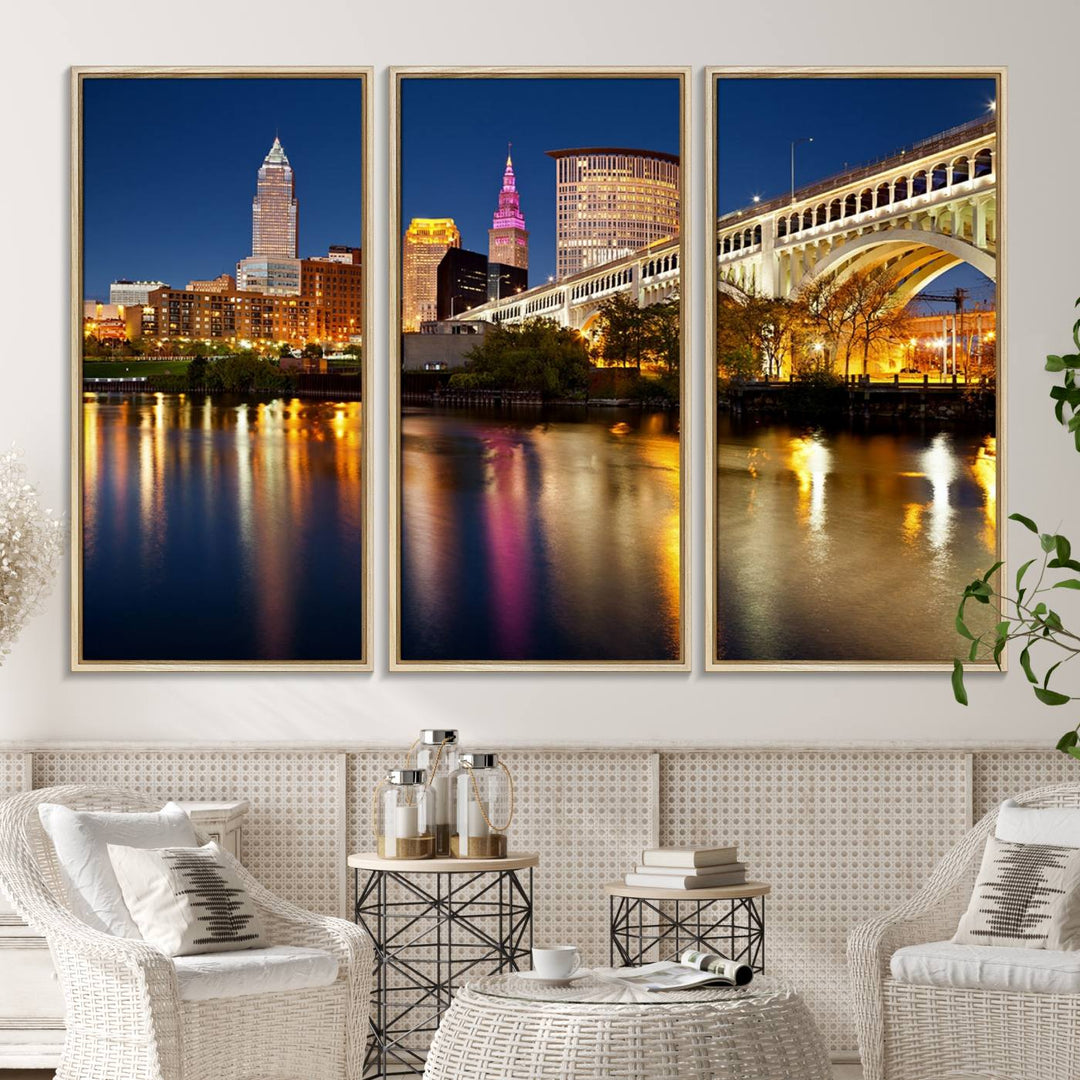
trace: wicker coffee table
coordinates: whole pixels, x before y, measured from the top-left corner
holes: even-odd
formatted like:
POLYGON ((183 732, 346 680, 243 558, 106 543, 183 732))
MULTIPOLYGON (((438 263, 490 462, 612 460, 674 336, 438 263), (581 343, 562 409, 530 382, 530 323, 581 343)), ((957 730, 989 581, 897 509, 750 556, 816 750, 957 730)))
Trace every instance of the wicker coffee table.
POLYGON ((813 1080, 829 1080, 830 1062, 821 1035, 805 1003, 792 987, 764 977, 745 988, 651 993, 633 991, 590 974, 563 987, 549 987, 508 973, 469 980, 456 996, 431 1045, 424 1076, 428 1080, 543 1080, 813 1080))

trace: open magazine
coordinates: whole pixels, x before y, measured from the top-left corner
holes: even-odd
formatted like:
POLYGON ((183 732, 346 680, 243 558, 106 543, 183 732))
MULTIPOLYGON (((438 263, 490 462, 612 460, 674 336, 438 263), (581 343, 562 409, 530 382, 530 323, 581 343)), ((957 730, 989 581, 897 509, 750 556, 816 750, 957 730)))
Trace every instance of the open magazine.
POLYGON ((629 987, 647 991, 682 990, 707 986, 746 986, 753 979, 753 969, 748 965, 730 960, 718 955, 686 949, 678 962, 666 961, 635 967, 597 970, 595 974, 624 984, 629 987))

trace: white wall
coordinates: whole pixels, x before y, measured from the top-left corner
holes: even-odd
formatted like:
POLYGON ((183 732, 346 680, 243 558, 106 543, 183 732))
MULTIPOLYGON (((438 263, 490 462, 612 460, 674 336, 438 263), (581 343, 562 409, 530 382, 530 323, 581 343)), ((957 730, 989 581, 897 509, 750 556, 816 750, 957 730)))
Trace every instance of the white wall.
MULTIPOLYGON (((195 0, 184 5, 38 0, 5 6, 0 101, 0 220, 4 224, 0 280, 8 351, 0 362, 0 445, 20 443, 50 504, 66 506, 69 482, 68 306, 68 64, 371 64, 376 66, 375 221, 381 227, 386 199, 388 64, 693 64, 694 142, 693 500, 691 534, 694 556, 693 675, 386 675, 386 410, 373 408, 377 503, 375 674, 370 676, 68 673, 67 581, 0 670, 0 740, 318 741, 399 745, 423 722, 468 728, 470 744, 675 744, 880 742, 1044 744, 1075 719, 1033 703, 1020 670, 972 679, 970 709, 953 705, 946 676, 922 674, 702 674, 703 484, 703 75, 704 65, 1009 65, 1008 171, 1009 316, 1008 465, 1011 504, 1049 525, 1080 533, 1080 458, 1051 424, 1042 356, 1067 349, 1073 299, 1080 293, 1080 222, 1072 199, 1080 164, 1074 55, 1080 12, 1072 0, 934 2, 914 0, 888 8, 837 0, 716 4, 627 0, 567 4, 417 0, 393 5, 334 0, 249 4, 195 0), (24 327, 34 347, 24 360, 12 346, 24 327)), ((387 356, 386 276, 376 274, 374 356, 387 356)), ((387 235, 382 227, 364 243, 374 268, 387 266, 387 235)), ((375 402, 385 400, 385 360, 375 376, 375 402)), ((1013 533, 1013 553, 1026 558, 1023 536, 1013 533)))

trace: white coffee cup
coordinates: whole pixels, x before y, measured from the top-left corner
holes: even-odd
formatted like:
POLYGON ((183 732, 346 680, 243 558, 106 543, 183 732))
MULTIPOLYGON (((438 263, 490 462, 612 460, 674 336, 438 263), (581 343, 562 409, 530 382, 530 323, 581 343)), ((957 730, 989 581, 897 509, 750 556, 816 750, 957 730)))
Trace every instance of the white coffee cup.
POLYGON ((548 947, 532 947, 532 968, 541 978, 559 979, 567 979, 581 968, 581 960, 578 948, 571 945, 559 945, 548 947))

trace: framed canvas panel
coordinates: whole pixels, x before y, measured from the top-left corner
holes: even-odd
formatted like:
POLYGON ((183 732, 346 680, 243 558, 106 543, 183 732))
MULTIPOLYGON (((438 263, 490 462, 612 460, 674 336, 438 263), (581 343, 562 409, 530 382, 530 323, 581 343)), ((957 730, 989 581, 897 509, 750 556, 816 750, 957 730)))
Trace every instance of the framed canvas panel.
POLYGON ((391 69, 391 510, 390 665, 393 670, 685 670, 689 669, 687 519, 688 412, 687 278, 688 68, 411 68, 391 69))
MULTIPOLYGON (((706 669, 946 669, 969 651, 954 625, 963 587, 1004 558, 1004 479, 1005 207, 1005 69, 708 69, 706 74, 707 177, 706 648, 706 669)), ((1001 616, 988 604, 976 634, 1001 616)))
POLYGON ((371 478, 368 425, 371 282, 365 250, 370 231, 371 68, 194 68, 80 68, 72 70, 72 666, 74 670, 369 670, 371 665, 371 478))

